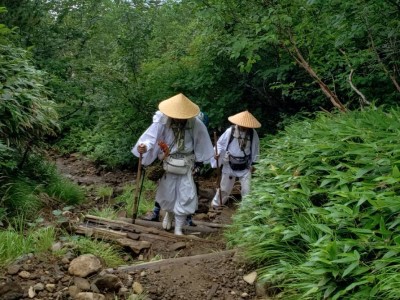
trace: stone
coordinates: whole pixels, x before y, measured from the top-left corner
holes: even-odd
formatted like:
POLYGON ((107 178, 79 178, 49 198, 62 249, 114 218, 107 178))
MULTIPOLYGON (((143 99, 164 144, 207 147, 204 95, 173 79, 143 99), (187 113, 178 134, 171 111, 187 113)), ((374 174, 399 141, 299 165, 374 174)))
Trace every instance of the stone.
POLYGON ((252 285, 255 281, 257 277, 257 273, 258 272, 254 271, 250 273, 244 276, 243 275, 243 280, 249 284, 251 284, 252 285))
POLYGON ((81 292, 77 286, 73 285, 71 286, 69 286, 68 289, 69 295, 73 298, 79 293, 81 292))
POLYGON ((90 283, 87 279, 79 277, 74 277, 74 284, 82 291, 86 291, 90 290, 90 283))
POLYGON ((35 291, 40 291, 44 290, 44 284, 42 283, 38 283, 33 286, 33 287, 35 291))
POLYGON ((60 251, 62 248, 62 244, 61 242, 57 242, 53 244, 51 248, 51 249, 53 252, 60 251))
POLYGON ((55 291, 56 285, 54 284, 49 283, 51 284, 46 284, 45 287, 48 292, 53 292, 55 291))
POLYGON ((23 297, 24 292, 22 288, 18 283, 14 282, 7 282, 0 285, 0 299, 5 300, 10 300, 19 299, 23 297))
POLYGON ((18 273, 19 277, 24 278, 22 279, 26 279, 30 278, 31 274, 27 271, 22 271, 18 273))
POLYGON ((170 246, 169 245, 169 250, 172 251, 176 251, 186 248, 186 243, 184 242, 177 242, 175 243, 170 246))
POLYGON ((122 284, 119 278, 116 276, 112 274, 107 274, 105 275, 100 277, 96 279, 93 283, 98 288, 100 292, 117 292, 121 288, 122 284))
POLYGON ((20 270, 20 266, 18 265, 12 265, 7 268, 7 272, 9 275, 13 275, 17 274, 20 270))
POLYGON ((132 286, 132 288, 135 294, 142 294, 144 290, 142 286, 139 282, 135 281, 132 286))
POLYGON ((72 260, 69 267, 68 272, 72 275, 79 277, 86 277, 90 275, 98 272, 102 267, 101 261, 95 256, 91 254, 84 254, 72 260))
POLYGON ((81 292, 76 295, 74 299, 77 300, 105 300, 105 296, 100 294, 88 292, 81 292))
POLYGON ((36 293, 32 285, 31 287, 29 287, 28 293, 28 297, 30 298, 34 298, 36 295, 36 293))

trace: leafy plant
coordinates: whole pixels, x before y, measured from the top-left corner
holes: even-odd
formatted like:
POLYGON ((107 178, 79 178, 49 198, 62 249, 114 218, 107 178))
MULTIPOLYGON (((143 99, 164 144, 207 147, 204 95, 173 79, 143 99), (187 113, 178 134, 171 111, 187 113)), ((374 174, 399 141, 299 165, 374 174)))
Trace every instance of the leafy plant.
POLYGON ((279 297, 286 299, 358 299, 362 298, 397 299, 399 278, 395 274, 400 261, 398 238, 400 209, 398 192, 400 174, 399 170, 400 152, 398 148, 397 138, 400 127, 400 109, 385 111, 382 107, 370 110, 340 114, 318 114, 315 122, 309 119, 291 124, 278 136, 262 143, 264 153, 252 182, 252 193, 241 202, 238 214, 234 216, 234 222, 227 235, 231 243, 244 249, 249 261, 259 266, 262 280, 269 282, 280 291, 279 297))
POLYGON ((123 254, 122 250, 115 246, 100 240, 94 240, 90 238, 82 237, 78 237, 76 238, 70 237, 70 241, 75 245, 75 252, 79 255, 89 253, 94 255, 102 259, 108 267, 115 267, 123 264, 126 262, 122 258, 123 254))
POLYGON ((43 253, 49 250, 55 239, 55 231, 53 227, 38 228, 34 228, 25 233, 21 229, 19 225, 24 222, 22 218, 18 221, 16 220, 17 227, 11 227, 5 230, 0 231, 0 238, 2 242, 0 244, 0 266, 5 266, 12 262, 21 255, 29 253, 36 253, 38 254, 43 253))
POLYGON ((110 201, 111 197, 113 193, 113 188, 108 186, 101 185, 96 187, 96 196, 102 199, 103 202, 108 201, 106 202, 110 201))
POLYGON ((56 207, 64 204, 73 205, 82 202, 84 198, 84 191, 77 185, 59 174, 54 164, 46 161, 41 156, 31 155, 27 161, 24 168, 17 173, 13 174, 13 177, 8 179, 0 189, 0 193, 3 194, 2 200, 0 206, 10 217, 24 215, 30 221, 36 217, 39 210, 45 206, 56 207))
POLYGON ((73 210, 73 206, 66 206, 68 207, 63 207, 62 210, 58 209, 52 211, 53 216, 55 217, 55 221, 58 223, 68 222, 68 218, 64 216, 65 211, 66 212, 69 212, 72 208, 73 210))
POLYGON ((118 218, 118 211, 114 209, 114 208, 110 206, 105 206, 107 207, 102 207, 101 209, 97 208, 89 210, 88 214, 104 218, 113 220, 118 218))
MULTIPOLYGON (((155 194, 156 188, 155 183, 149 180, 145 179, 143 184, 138 210, 138 217, 153 209, 154 208, 155 194)), ((132 216, 133 210, 133 203, 135 195, 135 191, 136 187, 135 185, 128 185, 124 186, 122 195, 115 198, 116 203, 120 202, 125 203, 124 207, 126 207, 127 215, 132 216)))

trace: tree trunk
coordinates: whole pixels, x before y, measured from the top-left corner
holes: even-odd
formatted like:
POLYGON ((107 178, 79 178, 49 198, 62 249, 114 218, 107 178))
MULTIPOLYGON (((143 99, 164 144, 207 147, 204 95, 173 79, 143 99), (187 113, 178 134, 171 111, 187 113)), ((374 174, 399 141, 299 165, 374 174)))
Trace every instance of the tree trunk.
POLYGON ((329 99, 334 106, 338 108, 341 112, 346 112, 347 110, 346 108, 341 102, 335 93, 329 89, 329 88, 319 77, 313 69, 305 59, 296 45, 292 40, 292 37, 291 39, 292 47, 294 50, 294 54, 289 48, 289 53, 293 56, 297 63, 304 68, 311 77, 315 79, 323 92, 329 99))
POLYGON ((322 91, 329 99, 334 106, 338 108, 342 112, 346 112, 347 110, 345 106, 341 102, 335 93, 329 89, 329 88, 319 77, 303 56, 296 43, 289 29, 288 35, 291 47, 284 45, 284 46, 299 65, 305 69, 310 76, 316 80, 322 91))
POLYGON ((375 43, 372 36, 370 32, 368 32, 368 35, 372 49, 375 54, 380 65, 385 73, 390 79, 398 92, 400 92, 400 86, 396 79, 395 75, 389 71, 384 63, 381 58, 376 48, 375 43))

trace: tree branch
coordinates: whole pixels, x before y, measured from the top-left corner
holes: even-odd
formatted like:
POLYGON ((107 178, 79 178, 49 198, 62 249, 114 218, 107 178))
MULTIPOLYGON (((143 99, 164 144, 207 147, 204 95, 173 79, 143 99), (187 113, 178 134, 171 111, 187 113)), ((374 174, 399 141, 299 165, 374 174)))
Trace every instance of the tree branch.
POLYGON ((370 102, 366 100, 366 99, 365 95, 358 90, 355 86, 352 81, 352 78, 354 71, 347 56, 345 51, 341 49, 338 50, 343 54, 348 65, 351 71, 350 72, 348 80, 351 88, 362 98, 359 98, 360 104, 362 108, 364 104, 369 105, 370 105, 370 102))
POLYGON ((359 101, 360 101, 360 105, 363 106, 364 104, 369 105, 370 105, 370 102, 366 100, 366 98, 363 93, 360 92, 354 85, 352 81, 352 77, 354 72, 354 69, 351 69, 348 80, 349 80, 349 83, 352 89, 360 96, 359 101))
POLYGON ((298 48, 291 35, 289 33, 290 39, 290 41, 295 52, 293 54, 289 49, 289 51, 299 65, 303 67, 308 73, 311 77, 315 79, 323 92, 329 99, 333 105, 343 112, 347 111, 346 107, 343 105, 335 93, 329 89, 329 88, 319 77, 313 69, 304 58, 302 54, 298 48))
POLYGON ((397 91, 400 92, 400 86, 396 79, 394 74, 393 74, 387 69, 378 52, 376 47, 372 36, 368 28, 368 36, 371 46, 371 47, 377 58, 377 59, 383 70, 389 77, 394 85, 397 91))

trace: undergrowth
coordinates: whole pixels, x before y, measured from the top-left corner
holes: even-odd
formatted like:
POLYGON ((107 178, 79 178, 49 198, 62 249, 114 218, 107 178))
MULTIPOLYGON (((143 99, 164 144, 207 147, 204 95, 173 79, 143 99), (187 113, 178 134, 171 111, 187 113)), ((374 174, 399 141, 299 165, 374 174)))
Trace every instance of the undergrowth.
POLYGON ((106 242, 101 240, 95 240, 89 237, 69 236, 68 235, 67 240, 74 245, 74 251, 77 256, 85 254, 90 254, 94 255, 98 257, 104 261, 106 267, 116 267, 127 263, 121 258, 125 256, 121 248, 115 245, 106 242))
POLYGON ((248 261, 258 266, 261 280, 267 282, 276 293, 275 298, 283 299, 397 299, 400 292, 400 278, 398 274, 400 263, 400 152, 399 144, 400 122, 400 110, 394 109, 388 111, 381 108, 340 114, 320 113, 314 121, 306 119, 288 126, 280 135, 262 143, 263 154, 252 182, 252 191, 242 202, 227 236, 231 244, 244 249, 248 261))
POLYGON ((42 253, 49 250, 54 242, 56 234, 54 227, 47 227, 31 229, 25 232, 23 218, 14 218, 15 223, 7 229, 0 231, 0 267, 3 267, 14 261, 21 256, 28 253, 42 253))
POLYGON ((1 221, 15 217, 23 216, 27 220, 31 220, 36 217, 39 210, 45 207, 72 205, 80 203, 84 200, 84 193, 83 189, 58 173, 54 164, 45 160, 39 156, 32 156, 23 168, 1 181, 2 185, 0 188, 0 213, 1 221))
MULTIPOLYGON (((112 203, 108 200, 109 205, 106 205, 101 208, 95 208, 89 211, 89 214, 105 218, 112 219, 117 219, 120 213, 124 213, 128 217, 132 217, 133 213, 133 206, 136 194, 136 185, 128 184, 123 187, 123 193, 112 200, 112 203)), ((139 190, 137 195, 139 202, 138 210, 137 215, 139 217, 152 210, 154 206, 155 192, 156 188, 155 183, 149 180, 145 179, 142 186, 141 191, 139 190)), ((97 197, 110 199, 111 195, 107 193, 108 189, 104 187, 100 187, 96 192, 97 197)))

